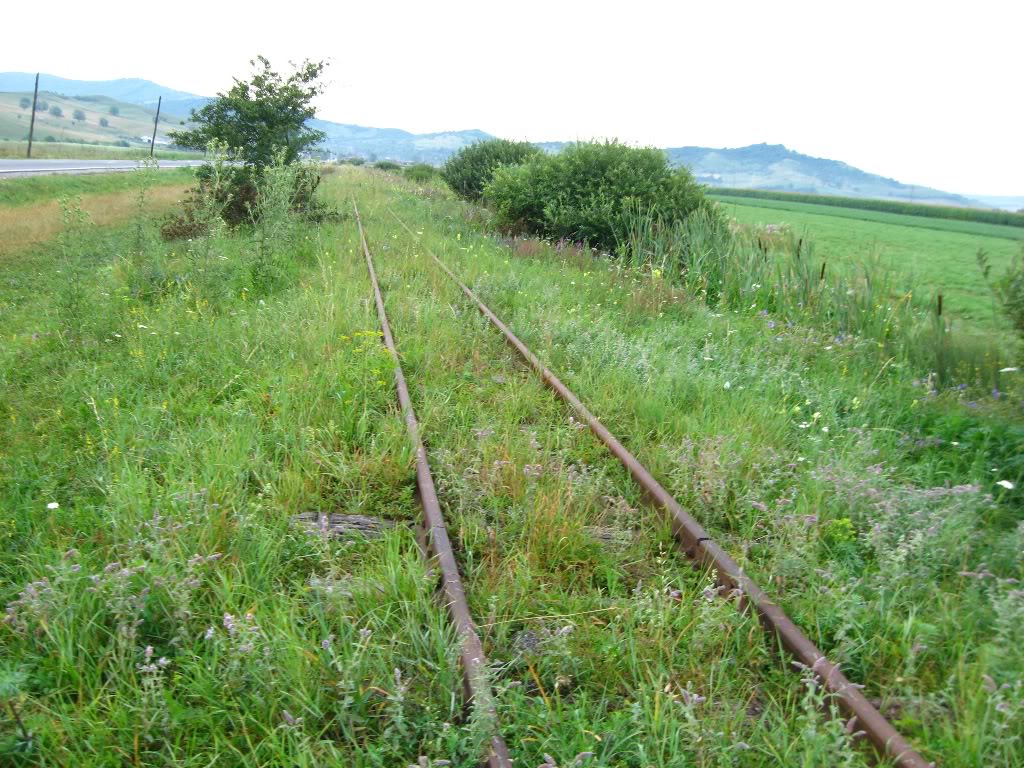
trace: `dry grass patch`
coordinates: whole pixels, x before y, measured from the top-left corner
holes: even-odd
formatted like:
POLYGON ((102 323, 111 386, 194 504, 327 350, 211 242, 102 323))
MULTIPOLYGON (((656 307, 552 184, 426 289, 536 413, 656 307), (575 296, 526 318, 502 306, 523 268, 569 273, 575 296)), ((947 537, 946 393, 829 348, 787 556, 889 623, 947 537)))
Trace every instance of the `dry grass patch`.
MULTIPOLYGON (((62 228, 60 205, 56 199, 10 209, 0 209, 0 256, 11 255, 28 247, 52 239, 62 228)), ((130 219, 136 210, 138 191, 130 190, 125 192, 82 196, 82 206, 96 225, 110 225, 124 222, 130 219)), ((179 203, 188 189, 187 185, 153 187, 147 194, 147 211, 156 214, 162 214, 170 211, 179 203)))

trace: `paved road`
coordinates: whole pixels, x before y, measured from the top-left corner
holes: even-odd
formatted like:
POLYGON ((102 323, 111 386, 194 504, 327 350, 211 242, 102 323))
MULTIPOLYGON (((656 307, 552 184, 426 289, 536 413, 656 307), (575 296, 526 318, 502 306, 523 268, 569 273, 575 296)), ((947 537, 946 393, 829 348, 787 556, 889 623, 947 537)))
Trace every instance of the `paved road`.
MULTIPOLYGON (((75 174, 130 171, 136 169, 140 162, 133 160, 45 160, 0 159, 0 179, 13 177, 55 174, 75 174)), ((202 165, 204 160, 159 160, 159 168, 185 167, 202 165)))

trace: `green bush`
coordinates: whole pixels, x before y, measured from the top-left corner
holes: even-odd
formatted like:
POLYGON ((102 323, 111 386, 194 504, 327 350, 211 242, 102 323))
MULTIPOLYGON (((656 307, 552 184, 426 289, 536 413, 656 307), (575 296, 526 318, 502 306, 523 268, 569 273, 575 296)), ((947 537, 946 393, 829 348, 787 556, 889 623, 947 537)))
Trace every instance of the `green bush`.
POLYGON ((464 147, 448 159, 441 172, 444 179, 457 195, 469 201, 477 201, 481 199, 485 188, 499 168, 509 166, 518 166, 541 154, 541 150, 526 142, 516 142, 503 139, 492 139, 464 147))
POLYGON ((85 121, 86 117, 86 113, 81 109, 76 109, 73 113, 74 119, 78 121, 85 121))
POLYGON ((418 183, 428 183, 433 180, 439 175, 438 169, 431 165, 424 163, 417 163, 405 169, 405 176, 411 181, 418 183))
POLYGON ((115 106, 110 106, 109 110, 109 114, 113 116, 118 116, 120 113, 119 107, 115 106))
POLYGON ((703 189, 686 169, 671 170, 663 151, 653 148, 635 148, 613 141, 601 143, 575 143, 556 155, 538 155, 522 166, 499 168, 485 190, 484 197, 495 209, 499 226, 509 231, 528 232, 548 237, 583 242, 611 252, 624 243, 637 211, 643 211, 670 225, 684 219, 692 212, 707 205, 703 189))
POLYGON ((40 99, 37 103, 37 111, 41 113, 48 111, 49 107, 49 103, 44 99, 40 99))
POLYGON ((401 166, 397 163, 385 160, 383 161, 379 161, 374 164, 374 167, 380 170, 388 172, 398 172, 401 170, 401 166))
POLYGON ((49 113, 53 116, 58 118, 63 117, 63 111, 61 107, 57 105, 54 105, 49 109, 49 113))
POLYGON ((109 121, 106 117, 102 117, 99 121, 99 125, 102 127, 109 127, 109 121))
POLYGON ((21 97, 19 100, 19 105, 22 110, 27 109, 31 106, 32 102, 31 98, 25 97, 21 97))

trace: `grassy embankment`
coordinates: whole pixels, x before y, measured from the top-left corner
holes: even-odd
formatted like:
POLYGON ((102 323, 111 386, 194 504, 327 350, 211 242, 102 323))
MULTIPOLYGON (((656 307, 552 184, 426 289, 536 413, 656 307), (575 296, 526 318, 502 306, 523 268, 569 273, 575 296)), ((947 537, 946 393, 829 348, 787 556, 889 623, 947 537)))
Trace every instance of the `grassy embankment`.
POLYGON ((818 257, 837 268, 875 258, 905 277, 903 289, 924 288, 933 293, 943 293, 947 310, 966 321, 967 325, 986 330, 1004 329, 1004 323, 994 307, 992 295, 976 262, 979 248, 989 255, 995 274, 999 274, 1024 251, 1024 228, 978 222, 950 220, 786 201, 760 200, 715 195, 728 214, 745 225, 784 224, 813 240, 818 257))
MULTIPOLYGON (((72 143, 52 143, 35 141, 33 145, 32 155, 33 159, 118 160, 143 160, 151 156, 147 147, 121 147, 110 145, 99 145, 72 143)), ((25 159, 27 150, 27 141, 6 141, 0 140, 0 159, 25 159)), ((190 151, 155 149, 154 156, 158 159, 203 159, 203 153, 190 151)))
MULTIPOLYGON (((444 257, 580 395, 868 693, 926 755, 952 767, 1021 762, 1024 593, 1007 579, 1022 575, 1019 494, 995 483, 1022 480, 1019 387, 1007 372, 998 397, 972 384, 936 391, 926 374, 856 338, 837 339, 832 329, 777 323, 754 307, 713 311, 658 280, 532 240, 506 243, 483 232, 481 212, 378 172, 346 168, 326 184, 340 206, 358 196, 473 606, 491 659, 504 732, 517 759, 535 765, 548 753, 567 766, 579 751, 595 752, 588 765, 863 765, 841 726, 822 722, 818 696, 776 661, 760 631, 679 557, 620 469, 519 363, 426 257, 425 245, 444 257), (390 206, 420 235, 410 235, 388 214, 390 206)), ((79 228, 0 266, 0 311, 5 329, 0 387, 0 572, 14 616, 0 631, 6 689, 33 736, 31 759, 95 766, 111 759, 148 764, 403 765, 422 755, 472 766, 484 728, 457 721, 455 655, 404 523, 415 518, 411 463, 372 309, 354 225, 348 220, 317 228, 295 224, 183 243, 157 242, 151 227, 79 228), (335 542, 294 529, 290 515, 308 510, 372 513, 401 523, 381 540, 335 542)), ((5 722, 4 758, 14 761, 18 731, 5 722)))

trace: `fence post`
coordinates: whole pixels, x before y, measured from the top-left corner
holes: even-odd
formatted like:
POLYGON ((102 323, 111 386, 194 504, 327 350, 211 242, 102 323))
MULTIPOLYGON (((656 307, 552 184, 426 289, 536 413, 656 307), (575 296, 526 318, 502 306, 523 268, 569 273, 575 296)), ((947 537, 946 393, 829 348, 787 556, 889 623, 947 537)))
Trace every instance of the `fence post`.
POLYGON ((155 140, 157 132, 157 128, 161 109, 162 99, 161 95, 158 99, 158 107, 156 112, 156 116, 154 122, 154 129, 152 138, 151 143, 151 149, 150 156, 153 157, 154 153, 155 144, 155 140))
POLYGON ((39 73, 36 75, 35 84, 30 125, 30 129, 28 141, 27 158, 30 159, 31 157, 34 129, 34 124, 38 94, 39 77, 39 73))

